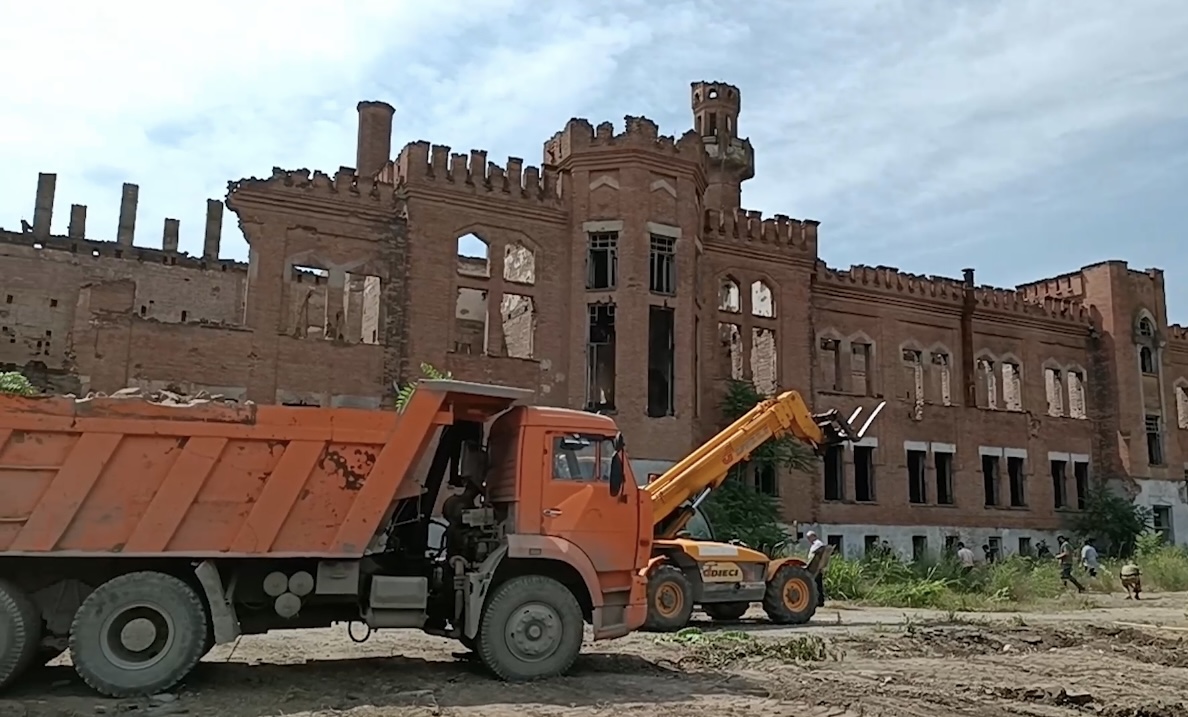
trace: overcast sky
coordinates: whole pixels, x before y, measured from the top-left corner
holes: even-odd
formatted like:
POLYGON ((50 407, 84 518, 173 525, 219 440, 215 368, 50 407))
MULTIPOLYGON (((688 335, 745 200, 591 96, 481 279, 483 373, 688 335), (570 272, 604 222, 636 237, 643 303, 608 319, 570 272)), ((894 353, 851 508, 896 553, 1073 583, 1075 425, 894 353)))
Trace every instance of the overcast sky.
MULTIPOLYGON (((38 4, 0 0, 5 36, 0 45, 0 160, 0 226, 18 230, 22 217, 31 220, 38 171, 59 174, 53 232, 65 234, 70 203, 88 204, 88 236, 114 239, 122 181, 141 185, 136 244, 159 247, 163 217, 181 218, 181 249, 199 254, 206 197, 224 197, 227 180, 268 175, 272 167, 334 169, 354 163, 355 103, 380 98, 396 106, 394 149, 421 138, 462 151, 483 147, 497 163, 512 154, 539 163, 542 142, 574 115, 621 125, 624 114, 644 114, 677 136, 690 126, 689 82, 722 79, 742 88, 741 132, 756 146, 757 176, 743 187, 745 207, 821 221, 821 255, 830 265, 884 264, 919 273, 959 276, 963 266, 976 266, 980 282, 1011 286, 1111 258, 1166 269, 1170 316, 1188 323, 1188 261, 1181 249, 1188 225, 1188 3, 1183 0, 762 0, 752 3, 699 0, 480 0, 224 1, 178 4, 121 1, 38 4)), ((246 246, 228 212, 223 255, 245 258, 246 246)))

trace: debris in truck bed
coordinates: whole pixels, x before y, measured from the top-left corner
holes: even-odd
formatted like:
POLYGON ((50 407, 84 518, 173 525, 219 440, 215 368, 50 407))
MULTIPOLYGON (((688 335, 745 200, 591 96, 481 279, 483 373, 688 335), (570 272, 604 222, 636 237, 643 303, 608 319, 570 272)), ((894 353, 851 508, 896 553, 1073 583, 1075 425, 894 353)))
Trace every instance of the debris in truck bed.
MULTIPOLYGON (((197 405, 207 403, 240 403, 236 399, 218 394, 211 394, 205 391, 200 391, 192 395, 188 395, 178 391, 159 389, 154 390, 137 387, 128 387, 109 394, 102 392, 89 392, 86 396, 79 398, 68 394, 67 396, 81 402, 97 398, 138 398, 150 402, 164 405, 183 406, 197 405)), ((243 405, 252 405, 252 401, 245 401, 243 405)))

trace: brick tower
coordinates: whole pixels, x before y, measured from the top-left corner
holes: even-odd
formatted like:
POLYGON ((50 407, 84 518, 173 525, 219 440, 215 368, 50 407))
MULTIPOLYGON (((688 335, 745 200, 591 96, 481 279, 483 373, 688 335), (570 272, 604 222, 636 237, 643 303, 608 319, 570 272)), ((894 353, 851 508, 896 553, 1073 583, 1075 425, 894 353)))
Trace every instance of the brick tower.
POLYGON ((738 121, 742 98, 737 87, 719 82, 696 82, 691 84, 691 95, 695 131, 701 135, 705 148, 708 185, 704 199, 704 208, 731 211, 741 206, 741 184, 754 176, 754 152, 750 140, 738 137, 738 121))

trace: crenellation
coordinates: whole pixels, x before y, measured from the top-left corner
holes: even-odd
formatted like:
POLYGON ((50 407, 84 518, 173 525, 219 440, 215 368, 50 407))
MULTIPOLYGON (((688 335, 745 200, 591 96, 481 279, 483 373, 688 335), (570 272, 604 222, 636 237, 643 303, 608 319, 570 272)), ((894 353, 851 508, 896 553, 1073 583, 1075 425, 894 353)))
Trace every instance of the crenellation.
POLYGON ((834 269, 820 261, 816 274, 817 280, 826 283, 844 285, 854 285, 867 289, 907 294, 960 305, 964 295, 964 286, 961 281, 946 277, 919 275, 900 271, 894 267, 858 265, 853 265, 847 270, 834 269))
POLYGON ((1071 299, 1063 299, 1047 296, 1039 300, 1031 300, 1026 293, 1015 290, 985 286, 975 289, 974 295, 978 304, 986 309, 1084 325, 1087 328, 1094 326, 1092 312, 1079 301, 1071 299))
POLYGON ((1188 342, 1188 326, 1177 324, 1172 324, 1168 326, 1168 331, 1167 335, 1170 340, 1181 342, 1188 342))
POLYGON ((162 251, 170 253, 177 253, 179 246, 180 220, 172 218, 166 218, 164 221, 162 241, 162 251))
POLYGON ((124 183, 122 187, 116 242, 122 246, 129 247, 134 244, 134 239, 139 189, 138 185, 130 183, 124 183))
POLYGON ((550 167, 524 166, 523 158, 509 157, 505 165, 489 162, 487 150, 472 149, 467 153, 451 152, 452 147, 419 141, 407 144, 393 163, 377 176, 380 180, 403 186, 414 186, 421 183, 432 183, 437 186, 477 193, 484 191, 551 205, 557 205, 559 183, 557 169, 550 167))
POLYGON ((69 217, 68 236, 72 239, 85 239, 87 209, 86 205, 72 204, 69 217))
POLYGON ((792 253, 816 255, 818 222, 811 220, 798 220, 782 215, 764 219, 761 211, 738 209, 733 212, 720 212, 710 208, 705 213, 704 233, 706 241, 728 244, 746 244, 754 242, 792 253))
POLYGON ((616 133, 614 123, 603 122, 594 127, 587 119, 577 118, 570 119, 564 129, 558 132, 544 144, 544 160, 546 164, 560 164, 573 155, 586 151, 596 151, 608 149, 634 149, 653 152, 701 164, 704 160, 702 140, 699 135, 691 130, 681 135, 679 140, 671 135, 660 135, 658 123, 646 117, 629 115, 625 117, 624 132, 616 133))
POLYGON ((293 192, 308 196, 313 195, 336 201, 350 201, 374 207, 395 207, 397 203, 396 188, 390 183, 384 180, 382 172, 374 177, 360 174, 352 167, 340 167, 333 177, 319 170, 310 171, 307 167, 291 171, 274 166, 271 177, 264 179, 254 177, 228 182, 227 203, 233 203, 246 192, 293 192))

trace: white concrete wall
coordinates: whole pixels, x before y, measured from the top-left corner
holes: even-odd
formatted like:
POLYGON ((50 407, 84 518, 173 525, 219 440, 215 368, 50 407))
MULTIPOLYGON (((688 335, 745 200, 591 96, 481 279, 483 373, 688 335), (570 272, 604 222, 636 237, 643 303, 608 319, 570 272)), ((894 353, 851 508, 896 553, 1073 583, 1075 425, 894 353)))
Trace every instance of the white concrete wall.
POLYGON ((947 536, 956 536, 956 540, 962 542, 974 552, 976 559, 982 560, 981 546, 988 543, 990 538, 997 537, 1000 541, 1000 556, 1006 557, 1018 553, 1019 538, 1030 538, 1032 550, 1042 540, 1046 540, 1050 549, 1055 552, 1057 532, 941 526, 898 526, 851 524, 832 525, 820 524, 814 525, 800 524, 799 531, 815 530, 822 541, 828 541, 829 536, 842 535, 843 554, 849 558, 861 558, 865 552, 865 536, 877 536, 879 541, 887 541, 895 552, 904 559, 911 559, 913 554, 913 536, 923 536, 926 540, 927 551, 931 557, 939 557, 944 548, 947 536))
POLYGON ((1185 482, 1138 478, 1136 481, 1140 490, 1135 502, 1145 507, 1166 506, 1171 507, 1172 529, 1173 538, 1176 544, 1184 545, 1188 544, 1188 487, 1185 482))

